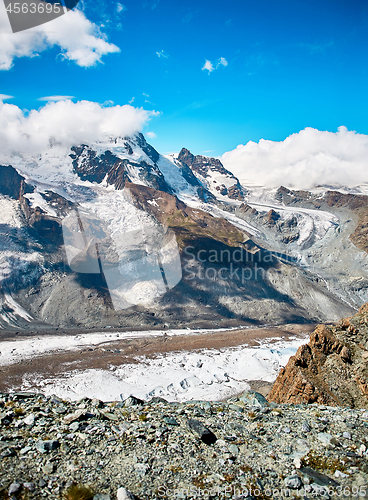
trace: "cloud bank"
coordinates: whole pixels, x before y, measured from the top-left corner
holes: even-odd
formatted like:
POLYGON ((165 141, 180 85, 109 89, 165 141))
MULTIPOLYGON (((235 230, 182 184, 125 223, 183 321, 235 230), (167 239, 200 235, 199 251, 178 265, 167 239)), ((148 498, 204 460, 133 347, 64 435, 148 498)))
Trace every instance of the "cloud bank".
POLYGON ((341 125, 336 133, 307 128, 288 137, 283 141, 277 142, 262 139, 257 143, 251 141, 244 145, 239 145, 235 150, 225 153, 221 159, 225 167, 235 174, 244 185, 253 185, 269 187, 276 187, 283 186, 299 189, 310 189, 318 186, 355 187, 368 181, 368 135, 359 134, 341 125))
POLYGON ((15 59, 21 57, 35 57, 41 52, 55 46, 61 49, 60 57, 74 62, 81 67, 90 67, 101 61, 102 57, 110 53, 115 53, 121 51, 118 47, 106 41, 106 37, 95 24, 89 21, 81 11, 73 10, 62 16, 47 23, 20 33, 12 33, 5 9, 4 3, 0 0, 0 70, 9 70, 13 65, 15 59))
POLYGON ((119 136, 129 136, 141 130, 145 123, 153 116, 157 114, 140 108, 135 108, 129 105, 104 107, 97 103, 88 101, 73 102, 63 100, 56 102, 50 102, 38 110, 32 110, 26 115, 15 105, 0 102, 0 156, 4 159, 14 152, 21 153, 39 153, 49 148, 51 144, 59 144, 68 148, 75 145, 100 141, 119 136))

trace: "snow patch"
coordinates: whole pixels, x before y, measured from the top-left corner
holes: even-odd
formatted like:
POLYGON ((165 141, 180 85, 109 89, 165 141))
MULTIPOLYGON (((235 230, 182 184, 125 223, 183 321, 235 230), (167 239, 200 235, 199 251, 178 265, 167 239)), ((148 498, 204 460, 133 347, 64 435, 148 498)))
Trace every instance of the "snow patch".
POLYGON ((25 194, 24 197, 28 199, 30 202, 32 208, 37 207, 41 208, 41 209, 49 215, 57 218, 57 214, 54 209, 50 207, 46 200, 44 199, 40 193, 36 192, 35 192, 31 194, 25 194))

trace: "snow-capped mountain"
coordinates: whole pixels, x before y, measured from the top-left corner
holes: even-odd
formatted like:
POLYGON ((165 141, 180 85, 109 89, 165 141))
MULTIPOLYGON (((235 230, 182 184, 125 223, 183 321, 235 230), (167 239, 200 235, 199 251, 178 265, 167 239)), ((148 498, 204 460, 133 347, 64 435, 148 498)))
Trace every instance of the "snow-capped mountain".
POLYGON ((213 194, 215 198, 228 198, 240 201, 244 201, 247 190, 240 185, 239 181, 232 173, 225 169, 220 160, 202 156, 195 156, 188 150, 183 148, 178 155, 178 159, 181 164, 189 167, 199 181, 204 186, 213 194))
POLYGON ((171 325, 237 325, 329 320, 351 314, 368 299, 368 274, 366 226, 368 218, 366 197, 327 191, 314 193, 286 189, 253 191, 244 185, 216 159, 192 154, 185 148, 177 155, 161 155, 139 134, 132 137, 116 138, 97 143, 76 145, 69 149, 57 144, 36 155, 12 154, 0 169, 0 261, 1 299, 0 322, 3 328, 81 327, 171 325))

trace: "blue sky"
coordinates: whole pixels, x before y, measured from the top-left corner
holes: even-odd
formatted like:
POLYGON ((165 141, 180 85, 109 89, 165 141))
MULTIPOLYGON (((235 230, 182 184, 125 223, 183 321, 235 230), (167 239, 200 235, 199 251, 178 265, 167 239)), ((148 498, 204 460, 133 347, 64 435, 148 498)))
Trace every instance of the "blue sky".
MULTIPOLYGON (((105 37, 105 53, 92 65, 75 58, 67 58, 61 42, 50 42, 52 35, 28 54, 23 47, 23 57, 12 56, 11 67, 0 71, 0 93, 15 97, 7 101, 25 109, 36 109, 45 104, 37 99, 45 96, 62 95, 73 96, 75 100, 86 100, 104 103, 127 104, 161 112, 145 127, 145 132, 155 132, 148 140, 161 152, 174 152, 186 147, 195 153, 217 156, 251 140, 258 141, 262 138, 279 141, 307 127, 335 132, 340 125, 368 135, 368 4, 364 1, 353 0, 233 1, 224 2, 203 0, 175 2, 166 0, 132 0, 93 2, 87 0, 80 3, 78 7, 89 21, 100 28, 99 40, 105 37)), ((10 40, 16 35, 2 31, 0 35, 10 40)), ((79 36, 77 23, 71 38, 79 36)))

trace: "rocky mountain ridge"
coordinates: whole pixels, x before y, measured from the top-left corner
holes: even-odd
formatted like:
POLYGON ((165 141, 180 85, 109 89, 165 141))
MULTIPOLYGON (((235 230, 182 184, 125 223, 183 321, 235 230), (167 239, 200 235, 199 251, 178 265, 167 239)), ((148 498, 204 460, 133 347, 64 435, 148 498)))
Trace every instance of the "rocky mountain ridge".
POLYGON ((239 181, 232 173, 225 169, 220 160, 199 155, 195 156, 188 150, 183 147, 178 156, 178 161, 190 168, 200 180, 202 184, 206 185, 213 194, 219 194, 223 196, 227 196, 231 199, 243 201, 247 192, 245 188, 242 187, 239 181))
POLYGON ((368 304, 364 304, 356 316, 343 319, 338 325, 334 326, 319 325, 311 335, 309 343, 300 347, 295 356, 291 357, 286 367, 282 369, 268 397, 270 401, 281 403, 314 403, 355 408, 368 408, 368 304))

